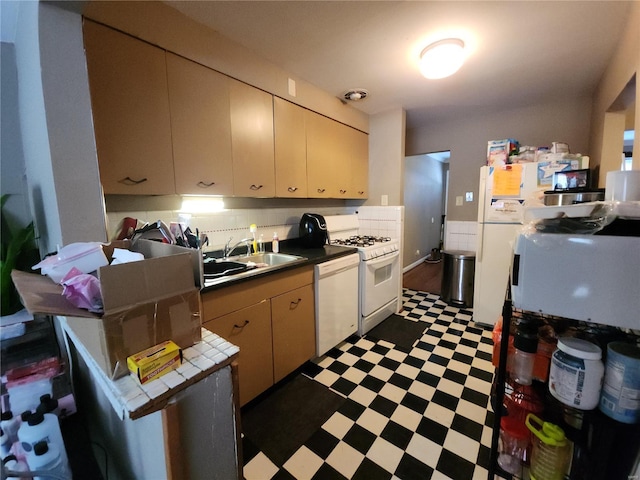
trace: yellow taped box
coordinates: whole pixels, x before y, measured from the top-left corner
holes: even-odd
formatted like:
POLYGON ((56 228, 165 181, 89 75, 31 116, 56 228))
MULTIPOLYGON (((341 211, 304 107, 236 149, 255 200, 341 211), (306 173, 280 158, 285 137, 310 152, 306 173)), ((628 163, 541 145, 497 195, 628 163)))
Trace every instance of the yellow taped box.
POLYGON ((181 365, 182 359, 182 351, 178 345, 171 341, 165 341, 153 347, 149 348, 127 358, 127 363, 129 371, 135 375, 142 384, 155 379, 167 373, 173 369, 181 365))

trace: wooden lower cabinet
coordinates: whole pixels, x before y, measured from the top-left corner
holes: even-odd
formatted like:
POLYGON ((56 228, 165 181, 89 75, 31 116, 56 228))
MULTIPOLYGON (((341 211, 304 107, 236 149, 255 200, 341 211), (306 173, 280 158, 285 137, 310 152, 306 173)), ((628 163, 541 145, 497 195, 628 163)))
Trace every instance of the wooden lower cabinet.
POLYGON ((315 315, 312 265, 234 285, 202 295, 203 326, 239 347, 238 370, 240 397, 240 405, 244 405, 315 356, 315 315))
POLYGON ((226 339, 240 348, 238 367, 240 398, 240 403, 245 404, 273 384, 273 375, 271 331, 270 304, 269 300, 265 300, 259 303, 204 323, 204 327, 226 339))
POLYGON ((315 322, 311 321, 314 317, 314 294, 312 285, 307 285, 278 296, 271 299, 271 312, 274 372, 274 381, 278 382, 301 365, 315 355, 315 322))

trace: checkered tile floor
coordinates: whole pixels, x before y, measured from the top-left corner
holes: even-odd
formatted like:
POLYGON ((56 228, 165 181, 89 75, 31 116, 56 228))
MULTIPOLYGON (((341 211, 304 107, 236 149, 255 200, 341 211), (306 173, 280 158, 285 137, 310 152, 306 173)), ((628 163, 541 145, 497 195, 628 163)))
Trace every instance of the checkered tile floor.
POLYGON ((491 441, 493 415, 489 398, 494 369, 491 363, 492 340, 490 331, 473 325, 471 311, 448 306, 435 295, 405 289, 403 316, 416 322, 424 322, 425 332, 409 351, 404 351, 391 343, 353 336, 307 366, 303 373, 348 399, 283 465, 275 465, 261 452, 245 452, 244 477, 248 480, 296 479, 400 479, 404 480, 448 479, 486 479, 491 441))

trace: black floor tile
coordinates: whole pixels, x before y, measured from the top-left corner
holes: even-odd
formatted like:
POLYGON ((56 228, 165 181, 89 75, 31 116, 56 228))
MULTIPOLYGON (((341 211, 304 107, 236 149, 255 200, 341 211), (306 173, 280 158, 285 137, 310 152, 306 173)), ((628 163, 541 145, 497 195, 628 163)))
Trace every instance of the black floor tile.
POLYGON ((344 403, 337 411, 351 420, 356 421, 366 409, 366 407, 350 399, 346 399, 344 403))
POLYGON ((343 394, 343 395, 348 396, 357 386, 356 384, 342 377, 332 384, 331 388, 336 391, 343 394))
POLYGON ((338 439, 320 427, 304 444, 304 445, 320 457, 325 460, 339 442, 339 439, 338 439))
POLYGON ((349 480, 345 476, 341 474, 327 463, 324 463, 312 478, 312 480, 349 480))
POLYGON ((478 423, 463 416, 455 413, 451 428, 453 429, 460 433, 461 433, 474 440, 480 442, 482 437, 483 425, 478 423))
POLYGON ((436 467, 437 471, 442 473, 453 479, 469 479, 473 478, 474 464, 445 449, 443 449, 436 467))
POLYGON ((379 395, 370 403, 369 408, 376 411, 386 417, 390 418, 395 410, 397 408, 398 404, 382 396, 379 395))
POLYGON ((425 411, 429 402, 429 401, 425 399, 411 393, 407 391, 407 393, 401 402, 402 405, 422 415, 425 411))
POLYGON ((343 438, 343 441, 361 453, 366 454, 377 437, 376 435, 355 423, 343 438))
POLYGON ((383 380, 377 378, 370 375, 368 375, 361 381, 360 385, 368 389, 377 393, 384 387, 385 383, 383 380))
POLYGON ((381 433, 381 437, 394 445, 400 449, 405 450, 411 439, 414 433, 402 426, 390 420, 381 433))
POLYGON ((428 418, 424 417, 420 422, 415 432, 439 445, 443 445, 448 431, 448 428, 433 420, 428 418))
POLYGON ((391 480, 392 474, 388 472, 378 465, 365 457, 365 458, 356 471, 353 476, 351 480, 391 480))
POLYGON ((402 458, 395 472, 395 476, 403 480, 428 480, 432 478, 434 470, 430 467, 421 462, 409 454, 405 453, 402 458))

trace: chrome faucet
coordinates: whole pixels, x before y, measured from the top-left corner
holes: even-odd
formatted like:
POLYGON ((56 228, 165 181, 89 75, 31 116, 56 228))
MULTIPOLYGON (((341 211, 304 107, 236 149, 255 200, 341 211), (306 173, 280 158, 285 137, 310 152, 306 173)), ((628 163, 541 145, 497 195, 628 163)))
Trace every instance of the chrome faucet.
POLYGON ((240 245, 244 243, 247 247, 247 251, 246 256, 251 256, 251 243, 249 243, 253 241, 253 238, 245 238, 237 242, 233 247, 229 247, 231 241, 233 237, 230 237, 224 247, 223 252, 223 258, 228 258, 233 251, 240 245))

